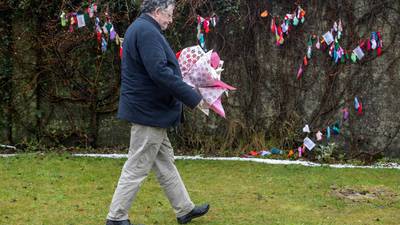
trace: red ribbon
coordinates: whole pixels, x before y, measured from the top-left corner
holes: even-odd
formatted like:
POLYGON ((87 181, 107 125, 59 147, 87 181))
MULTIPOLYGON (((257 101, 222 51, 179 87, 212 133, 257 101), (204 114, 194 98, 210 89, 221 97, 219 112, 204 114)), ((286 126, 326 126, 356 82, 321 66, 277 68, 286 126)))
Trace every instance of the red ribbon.
POLYGON ((275 18, 273 18, 271 22, 271 32, 275 34, 276 30, 275 18))
POLYGON ((363 112, 362 111, 362 104, 363 103, 359 102, 359 105, 357 113, 360 117, 361 116, 363 112))
POLYGON ((97 32, 97 40, 100 45, 101 42, 101 36, 102 36, 101 32, 97 32))

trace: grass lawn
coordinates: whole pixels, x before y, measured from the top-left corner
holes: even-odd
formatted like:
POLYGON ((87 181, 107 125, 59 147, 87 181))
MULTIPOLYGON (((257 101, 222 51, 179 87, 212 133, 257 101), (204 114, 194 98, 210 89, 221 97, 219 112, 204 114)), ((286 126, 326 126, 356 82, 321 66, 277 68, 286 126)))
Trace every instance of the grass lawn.
MULTIPOLYGON (((210 202, 211 211, 204 217, 195 220, 190 224, 213 224, 224 225, 243 224, 247 225, 282 224, 400 224, 400 170, 392 169, 338 169, 323 167, 308 167, 293 165, 269 165, 245 162, 219 161, 186 161, 178 160, 176 163, 194 203, 210 202)), ((0 158, 0 224, 59 225, 95 225, 104 224, 105 219, 115 186, 125 159, 78 158, 67 155, 25 155, 7 158, 0 158)), ((162 224, 177 224, 173 211, 152 173, 144 183, 136 201, 129 213, 134 223, 143 223, 147 225, 162 224)))

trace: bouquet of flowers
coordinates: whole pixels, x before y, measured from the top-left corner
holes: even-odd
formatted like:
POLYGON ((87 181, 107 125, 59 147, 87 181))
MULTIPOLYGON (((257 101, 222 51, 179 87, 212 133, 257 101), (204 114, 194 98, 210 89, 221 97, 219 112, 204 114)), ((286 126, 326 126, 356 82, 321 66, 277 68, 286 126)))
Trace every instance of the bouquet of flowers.
POLYGON ((224 93, 227 94, 229 90, 235 90, 237 89, 221 81, 221 73, 223 70, 223 62, 217 53, 212 51, 204 52, 200 46, 193 46, 184 49, 177 53, 178 60, 181 70, 184 82, 197 89, 202 96, 204 103, 199 107, 207 116, 209 113, 209 108, 219 115, 225 118, 225 112, 222 105, 221 98, 224 93))

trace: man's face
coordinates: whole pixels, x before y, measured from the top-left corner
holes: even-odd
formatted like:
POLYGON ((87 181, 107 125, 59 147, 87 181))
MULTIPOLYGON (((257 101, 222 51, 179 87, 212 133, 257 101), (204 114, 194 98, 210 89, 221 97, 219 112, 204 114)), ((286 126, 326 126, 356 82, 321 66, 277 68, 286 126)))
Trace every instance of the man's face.
POLYGON ((162 9, 160 8, 156 10, 156 19, 160 26, 162 30, 166 30, 168 27, 168 25, 172 23, 173 19, 173 12, 175 7, 173 6, 175 5, 169 5, 166 9, 162 9))

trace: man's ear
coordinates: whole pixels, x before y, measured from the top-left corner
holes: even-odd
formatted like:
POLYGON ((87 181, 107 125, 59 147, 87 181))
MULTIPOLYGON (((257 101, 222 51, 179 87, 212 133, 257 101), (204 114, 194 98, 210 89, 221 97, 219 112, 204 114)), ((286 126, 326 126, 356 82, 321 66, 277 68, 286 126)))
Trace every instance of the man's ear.
POLYGON ((159 6, 158 9, 157 7, 155 11, 154 11, 156 16, 159 16, 161 12, 161 8, 159 6))

